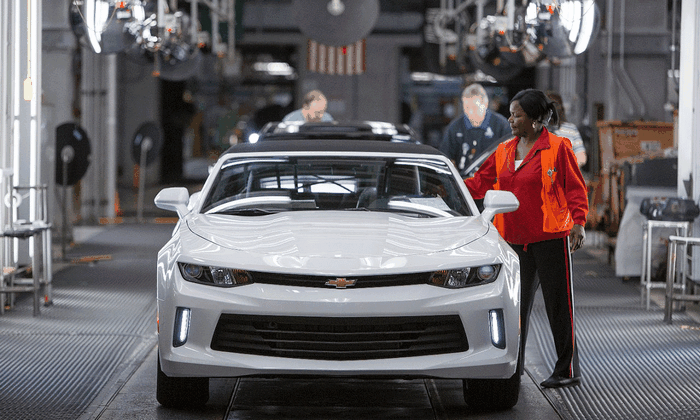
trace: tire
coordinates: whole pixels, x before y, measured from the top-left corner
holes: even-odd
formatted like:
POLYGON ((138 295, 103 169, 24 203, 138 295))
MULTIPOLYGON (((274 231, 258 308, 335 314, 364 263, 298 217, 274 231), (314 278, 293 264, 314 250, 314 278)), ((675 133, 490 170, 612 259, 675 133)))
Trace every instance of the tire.
POLYGON ((477 411, 498 411, 510 409, 518 402, 521 376, 519 371, 517 370, 509 379, 467 379, 463 380, 464 397, 465 401, 469 407, 477 411))
POLYGON ((203 406, 209 400, 209 378, 191 377, 170 377, 163 373, 160 364, 160 358, 158 355, 157 368, 157 382, 156 397, 158 402, 165 407, 179 408, 196 407, 203 406))

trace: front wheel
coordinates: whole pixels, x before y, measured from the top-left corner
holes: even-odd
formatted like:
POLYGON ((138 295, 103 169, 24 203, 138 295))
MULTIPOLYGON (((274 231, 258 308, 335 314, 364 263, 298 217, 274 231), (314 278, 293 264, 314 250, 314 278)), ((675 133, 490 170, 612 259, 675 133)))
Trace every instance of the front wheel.
POLYGON ((504 379, 467 379, 463 380, 464 399, 468 406, 478 411, 498 411, 510 409, 518 402, 521 376, 517 368, 516 371, 510 378, 504 379))
POLYGON ((162 405, 166 407, 180 408, 189 407, 197 407, 206 404, 209 398, 209 378, 203 377, 168 377, 162 370, 160 364, 160 358, 158 355, 157 368, 157 386, 156 393, 157 401, 162 405))

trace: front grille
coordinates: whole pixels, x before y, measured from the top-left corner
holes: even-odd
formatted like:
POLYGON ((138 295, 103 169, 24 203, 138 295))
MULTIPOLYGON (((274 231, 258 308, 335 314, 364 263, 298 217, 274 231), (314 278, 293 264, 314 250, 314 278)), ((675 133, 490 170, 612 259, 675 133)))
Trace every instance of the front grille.
POLYGON ((268 356, 322 360, 361 360, 394 358, 462 352, 470 348, 459 316, 389 317, 372 318, 368 317, 293 317, 222 314, 217 325, 211 344, 212 350, 268 356))
MULTIPOLYGON (((348 280, 357 280, 351 288, 387 287, 408 285, 427 284, 433 272, 425 272, 423 273, 415 273, 384 275, 362 276, 357 276, 347 277, 348 280)), ((330 280, 335 280, 335 277, 327 276, 314 276, 290 274, 271 273, 259 272, 250 272, 255 283, 324 288, 332 287, 325 284, 330 280)))

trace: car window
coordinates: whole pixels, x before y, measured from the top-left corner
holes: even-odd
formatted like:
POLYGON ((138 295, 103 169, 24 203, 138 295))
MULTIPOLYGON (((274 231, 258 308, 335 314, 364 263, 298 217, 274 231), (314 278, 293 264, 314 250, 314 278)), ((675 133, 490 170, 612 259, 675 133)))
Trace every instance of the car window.
POLYGON ((310 157, 293 157, 270 159, 233 158, 223 163, 202 206, 202 212, 250 216, 261 215, 285 211, 310 210, 316 211, 333 210, 379 211, 399 213, 414 217, 443 217, 472 215, 456 179, 443 161, 420 158, 310 157))
POLYGON ((499 144, 513 137, 512 135, 506 135, 500 139, 496 142, 494 142, 490 145, 477 156, 473 158, 470 164, 466 168, 462 170, 461 176, 464 178, 472 177, 488 157, 495 152, 499 144))

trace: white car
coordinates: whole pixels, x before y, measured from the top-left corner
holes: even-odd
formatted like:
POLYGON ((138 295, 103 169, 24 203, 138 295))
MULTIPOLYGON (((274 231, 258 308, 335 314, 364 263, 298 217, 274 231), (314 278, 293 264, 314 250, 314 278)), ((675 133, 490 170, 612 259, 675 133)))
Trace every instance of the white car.
POLYGON ((273 140, 234 146, 221 156, 200 191, 190 196, 185 188, 165 188, 155 199, 156 206, 177 212, 180 219, 169 242, 158 253, 157 296, 159 348, 157 400, 165 406, 198 405, 207 402, 209 377, 273 376, 443 378, 463 378, 465 399, 470 406, 482 409, 504 409, 516 405, 520 388, 519 355, 519 259, 490 222, 495 214, 516 210, 519 203, 510 192, 489 191, 481 215, 450 159, 428 145, 384 141, 273 140))

